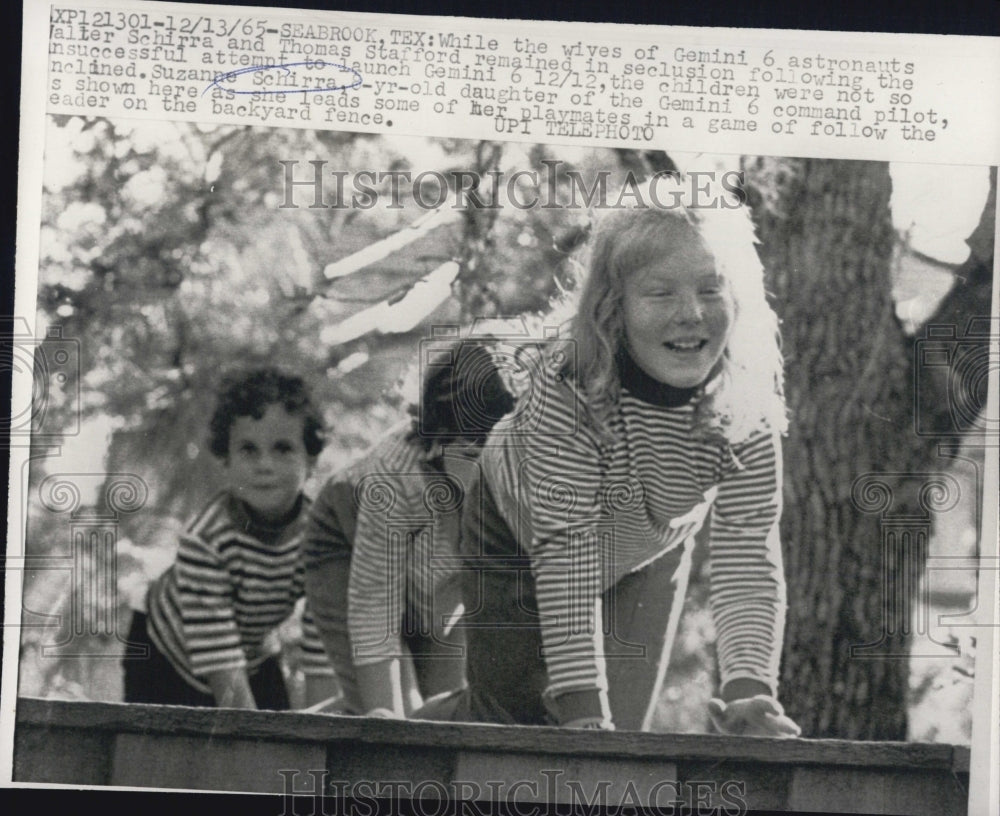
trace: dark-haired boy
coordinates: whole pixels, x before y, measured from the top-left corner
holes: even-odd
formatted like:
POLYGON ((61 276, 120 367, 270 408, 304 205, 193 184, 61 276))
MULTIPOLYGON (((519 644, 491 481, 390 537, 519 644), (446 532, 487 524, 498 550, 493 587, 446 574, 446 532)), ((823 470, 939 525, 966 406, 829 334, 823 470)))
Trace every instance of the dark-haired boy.
MULTIPOLYGON (((181 537, 176 562, 151 585, 146 596, 146 612, 135 613, 128 640, 149 646, 149 659, 125 659, 125 702, 285 710, 291 706, 278 657, 268 653, 265 643, 269 633, 289 616, 304 593, 301 548, 302 525, 309 502, 301 489, 323 445, 322 420, 302 379, 275 368, 260 368, 228 377, 220 390, 216 409, 210 423, 211 451, 224 462, 228 485, 197 515, 181 537)), ((321 645, 305 643, 304 669, 309 675, 329 672, 321 645)))

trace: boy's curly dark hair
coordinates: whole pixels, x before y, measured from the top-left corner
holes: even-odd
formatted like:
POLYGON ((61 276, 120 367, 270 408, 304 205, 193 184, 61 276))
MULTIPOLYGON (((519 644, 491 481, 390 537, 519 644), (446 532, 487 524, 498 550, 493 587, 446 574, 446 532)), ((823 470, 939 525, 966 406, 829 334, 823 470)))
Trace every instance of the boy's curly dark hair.
POLYGON ((435 441, 446 444, 459 438, 468 437, 482 445, 496 423, 514 408, 516 400, 507 388, 497 368, 496 361, 488 349, 480 341, 455 341, 450 350, 451 365, 438 365, 428 369, 422 384, 420 404, 409 407, 413 419, 413 427, 409 438, 420 440, 424 448, 429 450, 435 441))
POLYGON ((231 427, 237 417, 245 416, 260 419, 270 405, 279 404, 290 414, 303 416, 303 443, 308 456, 318 456, 324 445, 322 415, 313 402, 304 378, 275 367, 260 367, 255 369, 233 371, 224 376, 218 392, 216 407, 209 424, 211 453, 220 458, 228 456, 231 427))

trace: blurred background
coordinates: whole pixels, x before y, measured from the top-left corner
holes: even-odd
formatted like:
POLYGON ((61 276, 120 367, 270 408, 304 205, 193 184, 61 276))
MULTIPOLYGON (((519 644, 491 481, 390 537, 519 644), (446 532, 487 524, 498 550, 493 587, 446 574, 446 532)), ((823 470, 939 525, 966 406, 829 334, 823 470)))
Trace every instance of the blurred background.
MULTIPOLYGON (((54 326, 62 333, 38 346, 33 444, 26 553, 51 565, 25 571, 19 694, 69 699, 120 700, 122 644, 132 602, 173 559, 178 530, 221 484, 221 469, 207 449, 206 432, 219 373, 231 365, 266 361, 295 368, 308 378, 328 420, 328 442, 307 489, 312 492, 404 416, 418 379, 417 349, 434 325, 468 328, 485 317, 532 336, 560 322, 577 284, 589 217, 585 207, 479 208, 430 212, 415 202, 411 185, 372 184, 381 194, 375 207, 312 208, 313 192, 300 184, 287 208, 286 162, 295 162, 295 179, 313 178, 309 161, 326 161, 324 172, 342 171, 348 199, 356 172, 375 171, 505 173, 531 169, 569 201, 572 170, 589 183, 606 172, 609 189, 662 170, 738 170, 755 220, 772 301, 781 321, 791 428, 785 447, 785 510, 782 523, 790 602, 780 698, 807 736, 970 742, 975 640, 966 612, 975 608, 976 572, 958 559, 977 556, 984 445, 997 430, 984 420, 991 296, 996 169, 889 165, 883 163, 744 156, 716 156, 175 123, 50 117, 47 128, 36 335, 54 326), (82 529, 101 529, 109 556, 70 572, 74 539, 82 529), (86 619, 86 597, 104 591, 113 611, 100 627, 86 619), (114 474, 128 474, 141 500, 113 501, 114 474), (69 502, 52 492, 61 480, 76 486, 69 502)), ((701 546, 656 725, 662 731, 708 731, 705 703, 715 692, 714 635, 707 607, 706 547, 701 546)), ((301 693, 294 619, 280 631, 293 695, 301 693)), ((524 201, 544 192, 523 175, 517 184, 524 201)))

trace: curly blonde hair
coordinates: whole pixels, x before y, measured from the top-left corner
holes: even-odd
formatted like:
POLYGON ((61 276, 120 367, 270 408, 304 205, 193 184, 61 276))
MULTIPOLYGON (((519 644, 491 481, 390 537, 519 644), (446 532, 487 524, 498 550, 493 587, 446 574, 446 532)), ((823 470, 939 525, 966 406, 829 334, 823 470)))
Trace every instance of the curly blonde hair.
POLYGON ((569 335, 575 346, 574 368, 563 372, 582 392, 599 431, 607 432, 607 422, 620 396, 618 360, 624 349, 623 289, 629 276, 669 250, 671 241, 700 239, 712 257, 733 299, 735 314, 729 338, 719 365, 697 398, 696 423, 697 432, 720 434, 731 443, 742 441, 754 432, 767 429, 783 434, 787 429, 778 318, 766 299, 763 268, 755 249, 756 240, 748 209, 744 206, 730 208, 694 209, 676 201, 671 207, 643 206, 615 209, 599 213, 591 230, 586 277, 578 294, 575 313, 569 322, 569 335))

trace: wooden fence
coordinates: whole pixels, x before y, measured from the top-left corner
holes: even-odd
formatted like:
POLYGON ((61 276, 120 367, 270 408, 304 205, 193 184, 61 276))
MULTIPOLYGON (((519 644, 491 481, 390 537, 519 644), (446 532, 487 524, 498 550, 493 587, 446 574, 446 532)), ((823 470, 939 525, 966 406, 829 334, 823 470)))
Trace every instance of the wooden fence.
POLYGON ((14 780, 21 782, 339 795, 384 793, 424 798, 615 805, 621 803, 671 812, 671 807, 717 807, 724 813, 739 813, 747 809, 948 816, 966 814, 970 751, 945 744, 859 742, 579 731, 548 728, 379 720, 323 715, 59 701, 20 698, 16 715, 14 780))

